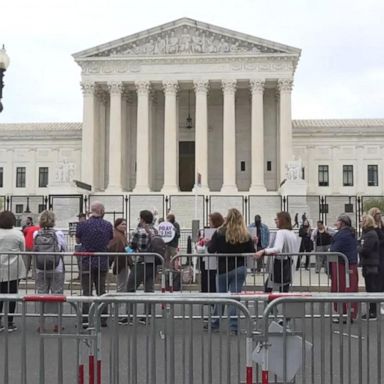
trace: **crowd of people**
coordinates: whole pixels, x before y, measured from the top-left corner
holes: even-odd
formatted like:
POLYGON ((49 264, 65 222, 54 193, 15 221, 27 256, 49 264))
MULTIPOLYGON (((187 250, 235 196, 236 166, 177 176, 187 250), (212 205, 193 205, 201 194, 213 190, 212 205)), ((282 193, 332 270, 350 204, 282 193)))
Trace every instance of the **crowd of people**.
MULTIPOLYGON (((230 208, 224 218, 218 211, 209 214, 209 228, 202 232, 199 240, 196 244, 196 251, 204 254, 200 267, 202 292, 229 292, 238 293, 243 290, 248 271, 258 273, 265 268, 265 292, 276 290, 287 293, 292 282, 293 270, 301 267, 300 256, 294 266, 293 256, 299 252, 309 255, 312 251, 321 252, 342 252, 348 261, 350 282, 348 287, 345 280, 346 273, 344 259, 329 264, 324 254, 316 255, 315 271, 319 273, 322 267, 331 276, 331 292, 358 292, 358 266, 361 266, 367 292, 384 292, 384 226, 379 209, 373 208, 362 217, 362 235, 358 239, 347 214, 340 214, 333 229, 326 227, 322 221, 317 221, 316 228, 312 230, 308 219, 304 217, 297 236, 289 212, 277 212, 275 220, 277 231, 273 232, 262 221, 260 215, 255 215, 254 222, 247 227, 243 216, 236 208, 230 208), (227 254, 226 258, 214 255, 227 254)), ((146 292, 154 292, 156 276, 160 262, 152 253, 159 253, 164 259, 164 265, 169 269, 171 259, 177 254, 180 235, 180 228, 173 213, 169 213, 165 219, 157 219, 151 210, 141 210, 137 227, 128 237, 127 222, 124 218, 117 218, 113 224, 104 219, 105 209, 101 202, 93 202, 88 216, 80 214, 76 230, 76 238, 81 294, 85 296, 92 296, 94 289, 97 295, 103 295, 106 291, 107 274, 111 268, 116 278, 116 292, 135 292, 142 283, 146 292)), ((0 213, 0 293, 17 293, 19 283, 32 269, 37 294, 60 294, 64 293, 65 266, 64 257, 59 253, 67 251, 63 232, 55 228, 55 214, 50 210, 43 211, 36 226, 30 217, 22 231, 15 228, 16 218, 12 212, 4 211, 0 213), (22 258, 16 253, 26 251, 36 252, 22 258)), ((16 330, 13 315, 16 304, 12 301, 9 305, 6 328, 10 332, 16 330)), ((236 309, 230 306, 228 310, 230 317, 229 326, 232 333, 238 333, 236 309)), ((216 306, 213 311, 214 317, 209 327, 218 329, 222 308, 216 306)), ((344 313, 349 313, 351 322, 357 317, 357 307, 344 305, 342 309, 344 313)), ((375 319, 377 315, 377 304, 370 304, 368 312, 363 316, 367 319, 375 319)), ((88 327, 88 304, 83 304, 83 327, 88 327)), ((152 310, 149 305, 139 320, 145 323, 152 310)), ((101 326, 107 326, 107 308, 103 308, 101 326)), ((122 317, 119 324, 128 324, 128 317, 122 317)), ((310 268, 310 259, 307 255, 304 267, 310 268)), ((0 332, 6 327, 0 320, 0 332)), ((58 324, 54 324, 54 331, 58 332, 58 324)), ((4 303, 0 302, 0 313, 4 303)))

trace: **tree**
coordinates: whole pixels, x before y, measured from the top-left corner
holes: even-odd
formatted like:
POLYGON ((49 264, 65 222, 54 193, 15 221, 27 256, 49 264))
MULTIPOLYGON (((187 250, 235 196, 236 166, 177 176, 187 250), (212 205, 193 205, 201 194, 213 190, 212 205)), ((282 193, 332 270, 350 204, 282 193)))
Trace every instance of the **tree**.
POLYGON ((382 212, 384 211, 384 198, 370 198, 368 199, 363 201, 363 210, 364 212, 368 212, 371 208, 375 207, 380 209, 381 213, 382 212))

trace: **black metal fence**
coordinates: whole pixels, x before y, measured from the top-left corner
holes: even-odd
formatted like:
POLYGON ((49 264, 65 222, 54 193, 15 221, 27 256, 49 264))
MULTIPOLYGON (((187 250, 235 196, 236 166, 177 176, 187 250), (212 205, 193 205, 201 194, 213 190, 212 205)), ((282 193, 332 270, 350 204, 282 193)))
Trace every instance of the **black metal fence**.
POLYGON ((261 215, 263 222, 274 228, 274 219, 276 212, 283 210, 290 212, 292 219, 296 219, 300 224, 304 217, 308 218, 312 225, 315 225, 317 220, 321 220, 327 225, 333 225, 338 215, 343 212, 348 213, 352 220, 353 226, 360 230, 360 219, 364 211, 364 206, 371 201, 384 201, 384 196, 312 195, 305 196, 253 195, 197 195, 189 194, 171 195, 153 194, 141 195, 133 194, 111 195, 82 195, 78 194, 68 195, 14 195, 0 196, 0 208, 13 211, 17 218, 17 225, 21 226, 24 220, 29 216, 37 220, 39 213, 45 209, 53 209, 57 217, 57 227, 68 228, 69 223, 76 222, 78 213, 83 212, 88 212, 93 201, 100 201, 105 205, 106 211, 105 217, 112 222, 118 217, 126 218, 130 229, 136 228, 140 211, 144 209, 155 211, 158 218, 163 217, 171 210, 184 230, 190 230, 192 219, 199 219, 201 227, 208 225, 209 214, 216 211, 225 215, 229 207, 235 207, 242 212, 247 224, 251 223, 256 214, 261 215))

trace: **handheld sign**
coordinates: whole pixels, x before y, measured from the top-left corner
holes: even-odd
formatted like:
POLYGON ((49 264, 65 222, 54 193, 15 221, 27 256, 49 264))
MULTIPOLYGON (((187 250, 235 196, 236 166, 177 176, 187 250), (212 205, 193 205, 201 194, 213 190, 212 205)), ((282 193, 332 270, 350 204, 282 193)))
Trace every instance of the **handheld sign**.
POLYGON ((172 223, 168 222, 163 222, 159 224, 158 228, 158 232, 160 236, 161 236, 165 243, 168 243, 172 241, 175 236, 176 232, 174 227, 172 223))

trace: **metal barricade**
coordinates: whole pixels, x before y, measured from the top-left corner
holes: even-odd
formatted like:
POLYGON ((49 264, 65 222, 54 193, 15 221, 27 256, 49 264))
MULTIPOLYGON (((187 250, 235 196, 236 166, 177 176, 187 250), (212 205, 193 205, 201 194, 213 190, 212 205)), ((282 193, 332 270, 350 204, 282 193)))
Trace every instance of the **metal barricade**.
POLYGON ((384 379, 383 367, 384 343, 384 318, 382 308, 384 300, 383 294, 370 294, 357 293, 353 294, 339 294, 275 295, 275 299, 266 308, 263 315, 262 334, 259 339, 259 343, 252 356, 262 367, 262 375, 257 378, 262 384, 277 383, 299 383, 322 384, 326 383, 349 384, 371 384, 382 383, 384 379), (368 316, 373 307, 376 311, 376 316, 368 316))
POLYGON ((103 353, 99 354, 100 364, 103 368, 102 381, 114 384, 123 383, 152 383, 157 384, 191 383, 241 383, 252 384, 252 370, 251 353, 253 345, 252 338, 252 321, 248 310, 241 302, 227 295, 177 294, 161 294, 125 295, 121 294, 114 297, 111 295, 95 298, 91 311, 94 315, 96 334, 100 331, 103 306, 107 305, 111 307, 109 345, 103 344, 103 353), (241 320, 236 317, 239 322, 237 331, 230 330, 228 321, 224 320, 220 331, 215 329, 210 325, 214 318, 210 311, 210 306, 232 306, 242 314, 241 320), (150 313, 141 314, 143 304, 150 308, 150 313), (131 311, 127 313, 124 311, 127 306, 131 306, 131 311), (119 323, 130 325, 126 327, 119 327, 119 323), (109 365, 109 376, 105 367, 109 365), (128 319, 127 323, 122 321, 128 319))
MULTIPOLYGON (((273 290, 302 292, 305 291, 330 291, 332 279, 334 291, 340 291, 342 286, 349 287, 351 270, 347 257, 343 254, 339 252, 311 252, 310 254, 306 253, 282 253, 277 256, 267 256, 263 259, 267 261, 265 269, 260 273, 251 273, 249 268, 247 268, 247 274, 242 289, 249 292, 269 291, 267 281, 272 273, 277 272, 273 268, 275 258, 280 260, 290 258, 291 266, 290 270, 291 274, 289 283, 280 282, 273 287, 273 290), (306 271, 301 270, 295 271, 296 260, 298 256, 302 256, 307 255, 312 258, 324 257, 328 265, 332 266, 332 276, 325 273, 315 273, 313 269, 306 271)), ((170 291, 178 291, 187 292, 196 291, 215 292, 216 286, 217 266, 223 258, 225 271, 229 271, 229 259, 235 260, 232 267, 236 267, 246 265, 246 260, 254 257, 254 253, 240 254, 207 254, 198 253, 196 254, 178 254, 172 258, 170 263, 171 269, 165 273, 166 285, 166 289, 170 291)), ((280 264, 280 275, 283 276, 283 263, 280 264)))
POLYGON ((81 311, 79 305, 81 301, 90 301, 90 298, 68 298, 63 295, 0 295, 0 301, 3 302, 4 310, 2 314, 2 321, 5 326, 0 334, 0 382, 7 384, 16 383, 29 384, 60 383, 73 383, 84 384, 87 380, 89 384, 95 384, 92 362, 93 351, 97 342, 97 335, 84 332, 81 323, 81 311), (16 321, 9 323, 10 317, 9 306, 13 302, 21 307, 19 312, 15 314, 16 321), (76 315, 76 319, 64 319, 64 312, 68 310, 69 305, 76 315), (55 313, 47 313, 46 305, 56 305, 55 313), (37 304, 35 310, 38 318, 31 316, 31 304, 37 304), (84 368, 88 362, 89 366, 87 373, 84 368))

